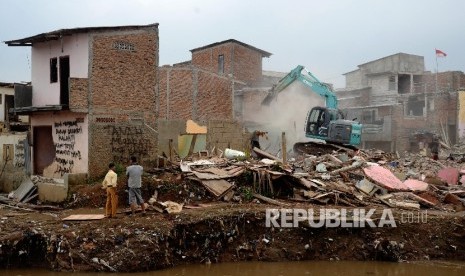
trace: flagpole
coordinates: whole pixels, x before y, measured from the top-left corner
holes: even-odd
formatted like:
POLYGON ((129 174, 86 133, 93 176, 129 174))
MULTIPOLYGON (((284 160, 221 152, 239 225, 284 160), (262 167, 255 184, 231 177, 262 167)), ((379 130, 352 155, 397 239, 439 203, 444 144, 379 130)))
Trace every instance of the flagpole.
MULTIPOLYGON (((438 56, 435 50, 436 59, 436 74, 435 79, 436 93, 438 93, 438 56)), ((436 50, 438 49, 434 49, 436 50)))

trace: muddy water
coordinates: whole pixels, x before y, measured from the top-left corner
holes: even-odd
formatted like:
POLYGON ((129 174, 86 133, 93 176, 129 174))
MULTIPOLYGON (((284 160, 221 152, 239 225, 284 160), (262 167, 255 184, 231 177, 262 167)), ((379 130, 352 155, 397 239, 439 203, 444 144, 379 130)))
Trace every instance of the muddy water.
MULTIPOLYGON (((244 276, 266 275, 275 276, 316 275, 352 276, 369 275, 421 275, 419 276, 434 275, 461 276, 465 275, 465 262, 437 262, 403 263, 365 262, 323 262, 310 261, 306 262, 286 262, 268 263, 260 262, 232 263, 205 265, 197 265, 181 266, 170 269, 152 272, 132 273, 110 273, 106 275, 117 276, 169 276, 178 275, 201 276, 205 275, 244 276)), ((16 270, 0 270, 0 275, 5 276, 102 276, 102 273, 76 273, 52 272, 44 270, 16 270)))

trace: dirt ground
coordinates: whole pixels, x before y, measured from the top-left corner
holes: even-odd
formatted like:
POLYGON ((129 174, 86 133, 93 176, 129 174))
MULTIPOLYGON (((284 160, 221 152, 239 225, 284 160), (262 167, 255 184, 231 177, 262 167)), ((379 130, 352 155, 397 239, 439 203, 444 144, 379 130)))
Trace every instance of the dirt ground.
MULTIPOLYGON (((446 212, 430 210, 409 211, 410 222, 403 217, 407 211, 393 210, 398 227, 362 228, 334 227, 310 228, 305 222, 295 228, 265 227, 266 209, 280 207, 252 200, 241 202, 224 202, 212 200, 201 188, 186 190, 186 183, 174 175, 166 174, 169 181, 154 181, 155 188, 147 184, 144 193, 149 196, 152 188, 163 192, 158 196, 162 200, 184 201, 191 199, 179 214, 166 214, 150 209, 145 217, 139 213, 134 216, 126 215, 126 210, 124 186, 120 188, 120 205, 118 218, 89 221, 63 221, 62 218, 72 214, 102 214, 104 198, 99 183, 76 188, 76 199, 65 205, 62 211, 44 210, 37 212, 28 212, 3 206, 0 210, 0 267, 43 267, 58 271, 98 271, 129 272, 154 270, 182 264, 254 260, 269 261, 298 260, 376 260, 396 262, 426 260, 465 260, 465 223, 464 212, 446 212), (168 188, 164 182, 172 184, 168 188), (423 214, 427 211, 426 220, 423 214)), ((317 210, 332 207, 287 201, 288 208, 311 209, 317 210)), ((364 206, 365 209, 376 208, 375 218, 379 216, 383 206, 364 206)))

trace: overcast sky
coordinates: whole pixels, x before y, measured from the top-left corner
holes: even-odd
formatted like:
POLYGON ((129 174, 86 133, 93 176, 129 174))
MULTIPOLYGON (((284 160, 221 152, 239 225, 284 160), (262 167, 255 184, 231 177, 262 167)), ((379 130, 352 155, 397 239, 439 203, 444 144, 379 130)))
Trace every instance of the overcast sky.
POLYGON ((465 72, 465 1, 459 0, 321 0, 228 0, 18 0, 0 0, 0 82, 11 82, 30 81, 30 47, 7 47, 3 42, 64 28, 128 25, 140 25, 159 23, 160 45, 160 66, 190 60, 190 49, 229 39, 235 39, 272 53, 272 57, 263 59, 263 70, 287 72, 300 64, 305 66, 322 81, 332 83, 338 88, 344 87, 345 80, 342 74, 356 69, 357 65, 400 52, 424 56, 426 69, 436 71, 435 47, 447 53, 447 57, 439 59, 439 71, 456 70, 465 72))

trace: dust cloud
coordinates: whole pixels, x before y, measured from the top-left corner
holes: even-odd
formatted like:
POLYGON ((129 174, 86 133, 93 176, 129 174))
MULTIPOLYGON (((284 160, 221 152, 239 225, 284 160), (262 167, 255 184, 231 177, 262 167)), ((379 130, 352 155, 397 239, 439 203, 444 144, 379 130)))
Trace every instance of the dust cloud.
POLYGON ((287 148, 288 151, 292 150, 292 146, 297 142, 309 141, 310 139, 305 137, 305 123, 308 112, 315 106, 325 106, 324 98, 316 94, 303 84, 299 82, 295 82, 279 93, 277 97, 271 102, 270 106, 263 106, 259 112, 255 111, 254 114, 248 114, 248 117, 253 117, 256 124, 252 130, 268 131, 268 139, 260 138, 261 148, 269 152, 280 156, 281 142, 281 133, 286 132, 287 148))

